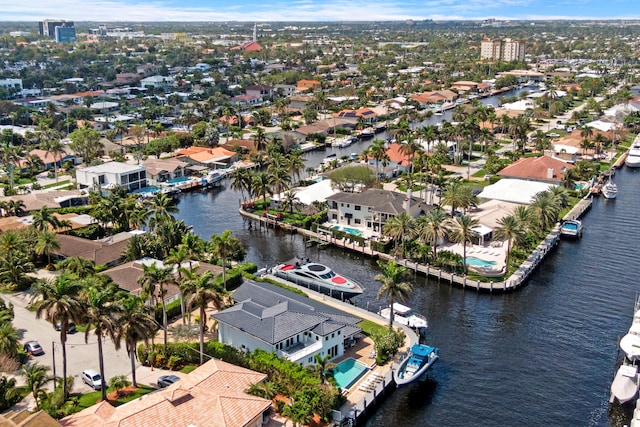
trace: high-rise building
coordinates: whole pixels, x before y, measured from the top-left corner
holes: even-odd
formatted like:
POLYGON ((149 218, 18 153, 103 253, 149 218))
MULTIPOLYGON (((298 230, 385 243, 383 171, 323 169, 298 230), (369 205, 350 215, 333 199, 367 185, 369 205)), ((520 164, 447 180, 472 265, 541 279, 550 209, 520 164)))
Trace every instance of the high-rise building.
POLYGON ((76 34, 74 26, 56 26, 55 29, 55 39, 57 43, 72 43, 76 42, 76 34))
POLYGON ((56 33, 56 28, 66 28, 62 32, 62 39, 69 40, 75 42, 75 29, 73 21, 57 20, 45 20, 39 23, 39 33, 48 37, 54 39, 59 42, 68 42, 58 40, 56 33), (71 38, 71 32, 73 32, 73 36, 71 38), (68 29, 71 27, 72 31, 68 29))
POLYGON ((481 59, 485 59, 509 61, 522 61, 525 57, 525 46, 526 42, 523 40, 516 40, 508 38, 497 40, 483 39, 481 43, 481 59))

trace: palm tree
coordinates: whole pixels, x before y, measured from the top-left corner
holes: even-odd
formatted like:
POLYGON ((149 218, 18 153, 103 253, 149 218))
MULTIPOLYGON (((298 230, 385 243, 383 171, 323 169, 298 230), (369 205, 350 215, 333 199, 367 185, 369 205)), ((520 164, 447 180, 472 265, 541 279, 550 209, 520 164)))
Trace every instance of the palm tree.
POLYGON ((463 243, 463 268, 465 275, 467 272, 467 266, 466 262, 467 252, 467 243, 471 243, 473 238, 478 238, 479 236, 478 232, 473 229, 479 225, 478 220, 466 215, 446 219, 447 235, 450 240, 455 243, 463 243))
POLYGON ((402 246, 402 254, 404 257, 406 246, 406 241, 413 236, 415 222, 414 218, 405 212, 401 212, 401 213, 387 220, 383 226, 383 235, 387 236, 393 239, 396 245, 399 241, 402 246))
POLYGON ((63 146, 57 136, 45 142, 43 149, 47 152, 47 158, 50 154, 53 160, 53 161, 56 184, 58 183, 58 163, 61 163, 63 156, 61 155, 65 153, 63 146))
POLYGON ((224 306, 225 291, 218 289, 215 284, 215 277, 209 270, 201 275, 197 275, 190 281, 189 285, 192 290, 187 303, 190 312, 193 307, 199 307, 200 327, 200 364, 204 364, 204 336, 207 320, 206 310, 210 303, 218 310, 222 309, 224 306))
POLYGON ((37 239, 35 243, 34 249, 36 254, 40 256, 46 255, 47 259, 47 265, 51 265, 51 253, 56 250, 60 249, 61 246, 57 234, 49 231, 45 231, 38 234, 37 239))
POLYGON ((154 302, 157 296, 160 298, 162 308, 162 312, 164 347, 166 351, 167 345, 167 331, 168 323, 165 300, 166 289, 165 288, 168 284, 176 282, 174 278, 172 268, 161 268, 157 267, 155 261, 150 265, 143 264, 143 275, 139 277, 138 281, 142 286, 146 294, 149 294, 152 307, 156 308, 154 302))
POLYGON ((379 166, 380 162, 387 161, 390 159, 386 153, 386 144, 384 140, 374 140, 369 148, 371 154, 371 158, 376 161, 376 179, 380 180, 379 166))
POLYGON ((87 342, 92 329, 97 339, 100 375, 102 379, 101 384, 101 396, 103 401, 107 401, 106 390, 107 386, 104 371, 103 338, 109 337, 113 342, 117 351, 120 346, 119 323, 119 319, 122 313, 122 307, 117 297, 117 287, 113 286, 96 286, 96 281, 85 279, 86 292, 86 307, 85 318, 87 326, 85 334, 85 342, 87 342))
POLYGON ((119 329, 118 332, 120 338, 124 339, 126 350, 130 358, 133 387, 137 387, 135 361, 137 357, 136 348, 138 342, 143 341, 147 346, 150 337, 154 335, 156 330, 156 323, 148 306, 145 305, 143 299, 137 296, 128 293, 127 296, 121 300, 122 307, 122 311, 118 318, 119 329))
POLYGON ((445 221, 448 216, 442 209, 435 209, 419 217, 416 222, 417 236, 424 242, 428 242, 431 246, 433 250, 433 258, 436 259, 438 242, 445 239, 447 231, 445 221))
POLYGON ((90 259, 85 258, 80 256, 74 256, 65 259, 57 263, 57 269, 65 271, 75 275, 81 279, 85 278, 95 273, 95 261, 90 259))
POLYGON ((315 364, 311 368, 319 377, 320 380, 324 385, 326 382, 327 375, 332 376, 331 371, 335 366, 335 364, 330 362, 331 357, 328 353, 324 356, 317 353, 314 356, 315 364))
POLYGON ((407 274, 408 270, 394 262, 385 263, 379 260, 377 263, 379 268, 381 269, 381 273, 375 276, 374 280, 381 282, 381 286, 377 294, 378 301, 384 297, 390 308, 389 329, 393 329, 394 313, 393 303, 397 300, 403 301, 411 295, 412 287, 410 283, 403 281, 407 274))
POLYGON ((293 213, 294 208, 299 201, 295 190, 289 190, 281 194, 283 195, 280 201, 280 208, 284 211, 289 210, 290 213, 293 213))
POLYGON ((36 403, 36 411, 40 410, 40 401, 44 394, 46 395, 45 386, 55 378, 52 376, 48 375, 49 367, 43 366, 36 362, 29 364, 24 364, 22 367, 21 374, 25 380, 25 384, 23 388, 31 393, 36 403))
POLYGON ((262 198, 264 203, 266 203, 267 194, 270 194, 271 188, 271 182, 270 175, 266 172, 260 172, 253 175, 252 181, 252 185, 253 191, 256 197, 262 198))
POLYGON ((243 200, 245 200, 245 192, 247 193, 247 197, 250 197, 251 193, 251 185, 252 177, 251 173, 249 169, 241 168, 237 168, 232 171, 229 176, 231 180, 231 188, 236 191, 240 191, 242 196, 243 200))
POLYGON ((17 356, 18 349, 19 343, 19 336, 18 332, 11 322, 2 322, 0 325, 0 355, 4 355, 13 358, 17 356))
POLYGON ((224 289, 226 292, 226 268, 227 260, 229 253, 232 249, 233 245, 232 236, 232 230, 226 230, 220 235, 212 235, 211 240, 214 252, 221 260, 223 272, 223 283, 224 289))
POLYGON ((60 340, 62 349, 63 371, 63 387, 65 398, 67 397, 67 364, 66 347, 68 327, 70 321, 80 323, 83 319, 84 311, 84 307, 79 296, 81 288, 80 282, 71 274, 64 272, 50 281, 40 281, 35 284, 32 300, 42 299, 41 303, 37 307, 36 314, 36 318, 40 319, 44 313, 45 318, 55 325, 60 323, 60 340))
POLYGON ((529 210, 531 211, 534 218, 536 218, 540 231, 544 231, 550 227, 557 221, 560 210, 559 200, 554 195, 547 191, 537 193, 532 203, 529 206, 529 210))
POLYGON ((477 200, 473 195, 471 186, 466 186, 461 180, 455 180, 449 182, 444 192, 443 193, 440 201, 440 205, 447 205, 451 206, 451 214, 452 216, 456 215, 457 208, 462 208, 465 210, 476 204, 477 200))
POLYGON ((524 241, 526 233, 525 234, 525 229, 519 219, 514 215, 509 215, 499 219, 497 222, 498 227, 494 228, 494 237, 498 239, 507 239, 507 247, 505 263, 506 267, 505 272, 506 274, 509 270, 510 253, 512 248, 512 244, 518 245, 524 241))
POLYGON ((37 231, 41 232, 48 231, 50 227, 54 230, 60 229, 68 224, 62 221, 49 209, 45 206, 41 206, 40 210, 33 212, 33 220, 32 225, 37 231))
POLYGON ((11 289, 20 285, 26 277, 26 274, 34 270, 34 266, 31 261, 31 257, 19 250, 12 250, 0 257, 0 278, 10 290, 11 289))
POLYGON ((0 151, 0 160, 7 170, 9 175, 9 189, 13 191, 14 183, 14 174, 16 165, 20 159, 19 151, 17 147, 9 144, 4 144, 0 151))

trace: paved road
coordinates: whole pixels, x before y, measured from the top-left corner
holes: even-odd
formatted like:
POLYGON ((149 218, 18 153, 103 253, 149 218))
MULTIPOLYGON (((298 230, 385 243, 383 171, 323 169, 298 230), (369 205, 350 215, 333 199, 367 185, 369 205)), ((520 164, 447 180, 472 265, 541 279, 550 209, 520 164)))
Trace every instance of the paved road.
MULTIPOLYGON (((43 319, 36 319, 35 314, 26 308, 30 301, 30 296, 27 292, 2 296, 5 301, 13 303, 15 316, 13 323, 21 335, 21 343, 30 340, 35 340, 39 342, 45 351, 44 355, 31 357, 31 361, 36 361, 42 365, 53 367, 53 358, 55 353, 56 375, 62 377, 62 354, 60 344, 60 335, 49 322, 43 319)), ((81 392, 87 392, 91 389, 82 382, 80 375, 82 371, 89 368, 99 370, 97 341, 94 334, 90 333, 88 340, 85 344, 85 333, 78 332, 68 335, 67 346, 67 363, 68 375, 75 376, 74 391, 81 392)), ((125 349, 116 351, 113 343, 108 339, 103 346, 106 378, 108 379, 116 375, 130 375, 130 361, 125 349)))

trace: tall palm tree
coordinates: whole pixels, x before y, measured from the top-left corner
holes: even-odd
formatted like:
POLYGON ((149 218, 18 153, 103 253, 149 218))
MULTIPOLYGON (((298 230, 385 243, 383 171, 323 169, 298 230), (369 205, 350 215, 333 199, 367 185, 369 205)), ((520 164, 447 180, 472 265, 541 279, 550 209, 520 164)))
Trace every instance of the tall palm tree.
POLYGON ((463 268, 465 275, 468 271, 466 262, 467 254, 467 243, 471 243, 473 238, 478 238, 479 236, 478 232, 473 229, 479 225, 478 220, 466 215, 462 215, 447 219, 446 221, 447 233, 448 239, 455 243, 463 243, 463 268))
POLYGON ((445 190, 442 194, 440 205, 447 205, 451 206, 451 214, 452 216, 456 215, 456 209, 461 208, 465 210, 477 203, 477 199, 473 195, 471 187, 466 185, 460 180, 453 180, 448 183, 445 190))
POLYGON ((241 168, 237 168, 231 172, 229 176, 231 180, 231 188, 236 191, 240 191, 242 196, 243 200, 245 199, 245 192, 247 193, 247 197, 251 197, 251 187, 252 175, 249 169, 241 168))
POLYGON ((183 269, 182 265, 188 261, 191 265, 191 261, 189 257, 189 253, 186 246, 181 244, 176 248, 170 248, 168 257, 163 261, 167 265, 172 265, 178 276, 177 279, 177 283, 180 290, 181 314, 183 324, 186 324, 186 316, 185 301, 182 283, 183 281, 183 269))
POLYGON ((14 185, 14 175, 15 169, 17 164, 20 159, 19 149, 12 145, 7 143, 3 145, 0 150, 0 162, 4 165, 8 172, 9 178, 9 189, 13 191, 14 185))
POLYGON ((41 232, 48 231, 50 227, 54 231, 63 227, 67 225, 65 221, 61 221, 50 209, 43 205, 41 208, 33 213, 33 220, 32 225, 37 231, 41 232))
POLYGON ((380 162, 387 161, 390 159, 386 153, 386 142, 383 140, 375 139, 369 148, 371 154, 371 158, 376 161, 376 179, 380 180, 379 166, 380 162))
POLYGON ((409 282, 403 281, 407 275, 408 270, 394 262, 390 262, 386 263, 379 260, 377 263, 381 271, 374 279, 381 283, 377 296, 378 300, 385 298, 390 308, 389 329, 393 328, 394 314, 393 303, 398 300, 403 301, 409 297, 413 287, 409 282))
POLYGON ((513 244, 517 245, 523 242, 526 234, 523 225, 515 215, 509 215, 499 219, 497 222, 498 227, 494 228, 494 237, 498 239, 507 239, 507 247, 505 263, 506 266, 505 273, 509 272, 509 265, 511 249, 513 244))
POLYGON ((252 181, 252 185, 253 191, 256 197, 262 198, 265 204, 267 195, 271 193, 271 182, 270 175, 266 172, 260 172, 253 175, 252 181))
POLYGON ((122 311, 118 318, 118 322, 119 328, 118 333, 120 338, 124 339, 126 350, 130 358, 132 377, 132 383, 133 387, 137 387, 136 371, 135 362, 137 356, 136 351, 137 343, 143 341, 147 346, 151 336, 155 335, 156 327, 155 319, 152 316, 151 311, 142 298, 128 293, 121 301, 122 307, 122 311))
POLYGON ((47 153, 46 157, 51 156, 53 160, 54 169, 56 184, 58 183, 58 163, 61 163, 61 161, 65 152, 63 147, 58 137, 56 137, 47 141, 43 148, 47 153))
POLYGON ((80 323, 83 319, 84 311, 84 307, 80 297, 81 284, 74 275, 65 272, 49 281, 40 281, 35 284, 32 301, 42 299, 41 303, 37 307, 36 314, 36 318, 40 318, 44 315, 46 319, 55 325, 60 323, 60 339, 62 351, 63 371, 63 387, 65 398, 67 397, 67 362, 66 347, 68 327, 70 321, 80 323))
POLYGON ((119 319, 122 314, 122 307, 117 297, 117 287, 113 286, 96 286, 98 281, 85 279, 86 291, 85 289, 86 307, 85 318, 87 327, 85 334, 85 342, 87 342, 92 329, 97 339, 100 375, 102 379, 101 384, 101 394, 103 402, 107 400, 106 391, 107 386, 104 371, 103 339, 109 337, 113 342, 117 351, 120 346, 119 323, 119 319))
POLYGON ((220 235, 211 235, 211 241, 214 253, 221 259, 222 266, 223 272, 223 283, 224 289, 226 292, 226 266, 229 253, 232 249, 233 242, 232 231, 230 230, 226 230, 220 235))
POLYGON ((406 245, 406 241, 412 237, 413 237, 415 221, 414 218, 405 212, 401 212, 401 213, 387 220, 383 226, 382 231, 384 235, 393 239, 396 245, 399 241, 401 243, 402 253, 403 257, 405 255, 406 245))
POLYGON ((445 221, 448 216, 442 209, 435 209, 419 217, 416 222, 417 234, 418 237, 425 242, 427 242, 431 245, 433 252, 433 258, 436 259, 438 242, 444 239, 447 231, 445 221))
POLYGON ((204 364, 204 337, 207 320, 206 310, 210 303, 218 310, 222 309, 224 306, 225 291, 216 287, 214 274, 208 271, 201 275, 196 275, 190 281, 190 286, 192 290, 187 303, 190 312, 193 307, 199 308, 200 337, 200 364, 204 364))
POLYGON ((157 267, 155 262, 148 266, 143 263, 143 275, 139 277, 138 281, 142 286, 145 291, 150 297, 153 306, 155 309, 155 300, 159 297, 161 302, 162 312, 163 332, 164 348, 167 349, 167 331, 168 323, 165 300, 166 290, 166 285, 176 282, 171 268, 161 268, 157 267))

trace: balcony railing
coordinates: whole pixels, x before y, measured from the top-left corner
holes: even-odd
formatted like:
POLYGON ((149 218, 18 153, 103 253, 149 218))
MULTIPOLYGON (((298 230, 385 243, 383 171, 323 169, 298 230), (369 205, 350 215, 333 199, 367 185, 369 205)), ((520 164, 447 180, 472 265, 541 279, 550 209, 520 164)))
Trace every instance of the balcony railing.
POLYGON ((323 341, 314 341, 311 345, 305 346, 299 349, 299 344, 289 347, 288 349, 279 351, 278 354, 283 357, 290 361, 295 362, 300 360, 313 354, 319 350, 323 347, 323 341))

